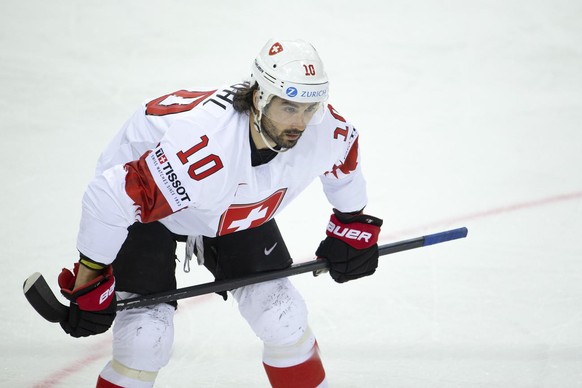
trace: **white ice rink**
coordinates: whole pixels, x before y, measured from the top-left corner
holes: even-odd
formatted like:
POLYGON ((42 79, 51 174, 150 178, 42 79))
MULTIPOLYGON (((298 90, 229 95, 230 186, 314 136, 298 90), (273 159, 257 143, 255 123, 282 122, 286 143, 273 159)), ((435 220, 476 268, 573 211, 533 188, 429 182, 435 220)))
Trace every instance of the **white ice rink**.
MULTIPOLYGON (((293 278, 310 307, 310 322, 319 342, 331 387, 478 388, 582 387, 582 61, 582 3, 578 0, 514 0, 256 1, 50 0, 0 1, 0 220, 0 293, 0 387, 93 387, 98 373, 109 358, 110 334, 86 339, 73 339, 35 313, 22 295, 22 282, 32 272, 42 272, 56 292, 56 275, 77 260, 75 244, 82 195, 100 151, 142 101, 176 90, 232 83, 247 77, 254 56, 270 37, 303 38, 317 46, 331 80, 331 103, 359 129, 370 198, 368 212, 384 218, 382 244, 460 226, 470 228, 466 239, 382 257, 378 272, 372 277, 339 286, 327 277, 304 275, 293 278)), ((159 375, 157 387, 267 387, 260 360, 261 346, 237 311, 236 304, 213 295, 183 302, 176 317, 176 341, 172 361, 159 375)), ((277 221, 297 262, 310 260, 324 233, 330 210, 317 181, 277 221)), ((196 267, 190 274, 179 273, 181 286, 211 281, 204 270, 196 267)))

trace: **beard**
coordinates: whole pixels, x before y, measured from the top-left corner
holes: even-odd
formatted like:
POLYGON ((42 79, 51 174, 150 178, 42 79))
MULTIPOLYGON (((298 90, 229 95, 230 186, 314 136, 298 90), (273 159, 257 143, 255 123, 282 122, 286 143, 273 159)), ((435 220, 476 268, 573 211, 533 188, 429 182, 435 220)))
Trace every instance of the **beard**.
POLYGON ((300 138, 303 132, 295 129, 286 129, 279 132, 279 131, 273 122, 267 117, 263 116, 261 120, 261 126, 264 134, 276 144, 276 146, 289 149, 295 146, 300 138), (288 136, 294 137, 290 139, 288 136))

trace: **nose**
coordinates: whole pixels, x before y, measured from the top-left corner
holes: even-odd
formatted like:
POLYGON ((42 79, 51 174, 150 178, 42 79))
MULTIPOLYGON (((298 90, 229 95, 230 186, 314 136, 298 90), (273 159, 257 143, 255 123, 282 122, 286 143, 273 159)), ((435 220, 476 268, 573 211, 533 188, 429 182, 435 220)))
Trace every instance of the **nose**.
POLYGON ((307 123, 307 121, 305 115, 304 115, 299 114, 294 116, 292 122, 290 123, 290 127, 295 130, 301 131, 302 132, 306 129, 307 123))

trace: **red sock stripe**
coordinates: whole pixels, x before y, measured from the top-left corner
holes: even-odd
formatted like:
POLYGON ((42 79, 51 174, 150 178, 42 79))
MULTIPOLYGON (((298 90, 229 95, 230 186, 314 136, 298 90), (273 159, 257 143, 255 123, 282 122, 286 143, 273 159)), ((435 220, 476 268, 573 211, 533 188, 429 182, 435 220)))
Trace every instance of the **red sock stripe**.
POLYGON ((96 388, 124 388, 108 381, 99 376, 97 383, 96 388))
POLYGON ((321 384, 326 376, 317 346, 315 344, 313 355, 307 360, 301 364, 289 367, 281 368, 263 364, 272 387, 277 388, 314 388, 321 384))

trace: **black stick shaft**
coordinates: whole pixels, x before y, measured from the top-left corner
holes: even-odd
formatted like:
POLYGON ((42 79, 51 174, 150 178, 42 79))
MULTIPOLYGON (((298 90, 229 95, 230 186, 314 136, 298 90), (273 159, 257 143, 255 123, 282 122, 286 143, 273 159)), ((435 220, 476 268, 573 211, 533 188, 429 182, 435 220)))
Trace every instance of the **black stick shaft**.
MULTIPOLYGON (((170 291, 164 292, 123 300, 117 302, 117 311, 121 310, 174 301, 181 299, 193 297, 211 293, 227 291, 252 284, 296 275, 304 273, 325 270, 328 265, 326 260, 320 259, 294 265, 286 269, 250 275, 243 278, 223 280, 186 287, 170 291)), ((463 227, 398 242, 382 245, 379 248, 379 255, 385 255, 462 238, 467 237, 468 229, 463 227)))

